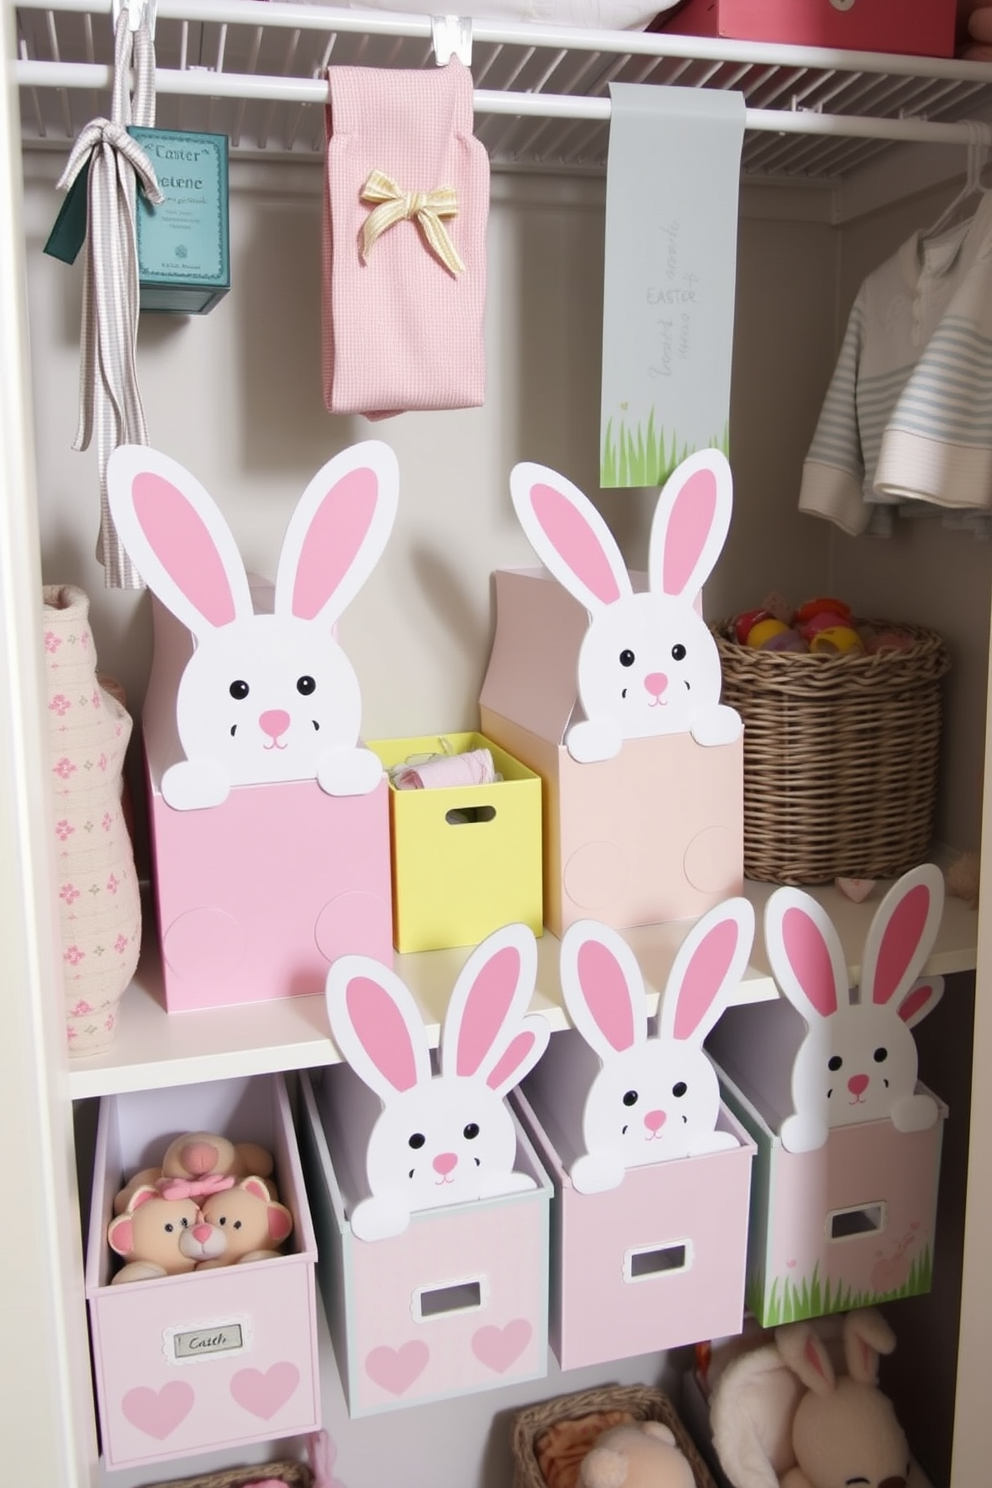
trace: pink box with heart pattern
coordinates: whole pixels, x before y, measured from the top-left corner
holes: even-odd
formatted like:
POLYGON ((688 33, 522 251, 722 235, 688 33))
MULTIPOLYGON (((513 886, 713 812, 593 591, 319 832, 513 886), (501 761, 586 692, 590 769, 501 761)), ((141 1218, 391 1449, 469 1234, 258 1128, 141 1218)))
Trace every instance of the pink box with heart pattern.
POLYGON ((550 1287, 550 1340, 561 1369, 579 1368, 742 1331, 751 1169, 756 1147, 744 1128, 726 1107, 722 1107, 717 1128, 736 1137, 737 1147, 627 1169, 618 1188, 586 1194, 575 1190, 568 1172, 579 1149, 542 1102, 540 1117, 528 1096, 537 1097, 538 1082, 526 1081, 509 1096, 554 1184, 552 1252, 555 1259, 550 1287))
POLYGON ((107 1469, 135 1467, 208 1451, 304 1433, 320 1427, 315 1292, 316 1245, 285 1082, 276 1074, 108 1096, 100 1102, 86 1263, 86 1287, 102 1454, 107 1469), (160 1164, 168 1142, 185 1131, 210 1130, 235 1140, 259 1143, 273 1154, 278 1199, 292 1211, 294 1228, 279 1257, 113 1286, 115 1257, 105 1239, 116 1193, 137 1170, 160 1164))
POLYGON ((300 1139, 319 1242, 318 1279, 350 1416, 355 1418, 542 1377, 547 1373, 548 1247, 551 1185, 520 1123, 515 1168, 533 1177, 534 1189, 414 1213, 406 1230, 390 1238, 366 1241, 355 1238, 347 1216, 363 1186, 339 1124, 340 1085, 353 1075, 347 1065, 329 1067, 301 1083, 300 1139))

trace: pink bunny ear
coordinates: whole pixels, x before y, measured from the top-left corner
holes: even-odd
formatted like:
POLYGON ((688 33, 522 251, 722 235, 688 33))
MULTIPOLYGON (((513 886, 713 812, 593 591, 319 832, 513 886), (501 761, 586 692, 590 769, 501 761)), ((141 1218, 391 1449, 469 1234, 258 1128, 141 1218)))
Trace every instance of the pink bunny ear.
POLYGON ((560 953, 560 976, 563 999, 570 1019, 586 1041, 604 1060, 646 1039, 645 997, 643 979, 638 963, 626 941, 610 927, 591 920, 580 920, 569 926, 562 938, 560 953))
POLYGON ((861 981, 861 996, 880 1006, 894 1001, 898 1005, 919 974, 931 951, 940 926, 944 900, 943 876, 935 864, 924 864, 902 876, 884 897, 873 919, 866 942, 861 981))
POLYGON ((680 947, 670 972, 659 1018, 659 1033, 679 1041, 702 1042, 721 1014, 727 1001, 741 981, 750 955, 754 933, 754 910, 748 901, 740 898, 726 901, 703 916, 692 928, 680 947))
POLYGON ((124 445, 112 451, 107 470, 108 499, 114 524, 126 551, 147 585, 196 637, 253 612, 246 574, 235 541, 220 511, 199 482, 177 462, 147 446, 124 445))
POLYGON ((420 1014, 410 991, 390 969, 369 957, 344 955, 333 962, 327 974, 326 1001, 332 1036, 345 1059, 360 1078, 384 1099, 396 1093, 406 1091, 431 1078, 430 1060, 420 1014))
POLYGON ((875 1386, 878 1382, 879 1354, 890 1354, 895 1349, 896 1341, 894 1333, 884 1316, 875 1308, 856 1309, 846 1315, 843 1324, 843 1338, 845 1362, 850 1377, 860 1383, 875 1386))
POLYGON ((526 925, 512 924, 493 933, 473 951, 461 971, 452 994, 444 1024, 441 1061, 442 1073, 462 1078, 480 1077, 495 1090, 507 1090, 522 1078, 544 1051, 550 1031, 546 1018, 524 1018, 535 986, 537 959, 535 936, 526 925))
POLYGON ((368 441, 345 450, 325 465, 309 483, 292 516, 280 554, 275 591, 275 613, 333 624, 367 579, 383 551, 395 519, 398 496, 398 467, 392 449, 378 441, 368 441))
POLYGON ((732 477, 727 459, 715 448, 696 453, 678 466, 663 488, 653 517, 649 555, 649 571, 653 590, 669 596, 694 598, 719 557, 729 529, 732 507, 732 477))
POLYGON ((523 530, 545 566, 574 597, 592 611, 611 605, 632 592, 629 575, 612 533, 598 510, 579 489, 552 469, 526 462, 516 465, 510 476, 511 497, 523 530))
POLYGON ((941 999, 944 991, 944 978, 938 977, 924 978, 912 984, 899 1003, 897 1011, 900 1018, 906 1023, 907 1027, 912 1028, 933 1010, 941 999))
POLYGON ((772 894, 766 906, 764 926, 766 949, 773 974, 781 990, 808 1021, 828 1018, 837 1012, 842 998, 846 1000, 849 988, 847 968, 839 938, 825 911, 812 897, 797 889, 781 888, 772 894))
POLYGON ((819 1395, 830 1395, 835 1387, 835 1372, 825 1345, 809 1323, 803 1322, 783 1326, 775 1330, 775 1343, 783 1360, 810 1390, 819 1395))

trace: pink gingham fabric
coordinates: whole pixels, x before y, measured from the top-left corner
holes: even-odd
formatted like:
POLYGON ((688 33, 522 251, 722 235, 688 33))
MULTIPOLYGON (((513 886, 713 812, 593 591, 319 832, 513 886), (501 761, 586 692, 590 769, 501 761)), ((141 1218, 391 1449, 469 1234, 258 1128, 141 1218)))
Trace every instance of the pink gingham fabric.
POLYGON ((329 99, 326 115, 325 203, 323 237, 323 375, 325 404, 330 412, 379 418, 410 410, 452 409, 482 405, 485 393, 484 320, 486 285, 486 235, 489 195, 489 164, 486 150, 473 136, 473 85, 470 70, 454 58, 447 65, 422 71, 329 67, 329 99), (362 200, 362 190, 373 171, 384 173, 405 193, 454 189, 458 208, 443 224, 465 271, 455 274, 432 252, 416 219, 397 221, 378 238, 362 261, 362 229, 374 207, 362 200))

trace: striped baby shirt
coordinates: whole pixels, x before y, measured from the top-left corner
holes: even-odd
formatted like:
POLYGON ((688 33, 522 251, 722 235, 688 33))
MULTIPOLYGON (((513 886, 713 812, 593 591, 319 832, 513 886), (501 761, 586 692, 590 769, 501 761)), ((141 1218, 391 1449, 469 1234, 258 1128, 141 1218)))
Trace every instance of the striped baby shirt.
POLYGON ((992 194, 984 194, 972 219, 929 239, 919 231, 863 282, 851 311, 842 346, 804 466, 799 510, 830 519, 848 534, 891 531, 892 508, 911 516, 936 508, 956 515, 955 523, 984 530, 992 513, 992 194))

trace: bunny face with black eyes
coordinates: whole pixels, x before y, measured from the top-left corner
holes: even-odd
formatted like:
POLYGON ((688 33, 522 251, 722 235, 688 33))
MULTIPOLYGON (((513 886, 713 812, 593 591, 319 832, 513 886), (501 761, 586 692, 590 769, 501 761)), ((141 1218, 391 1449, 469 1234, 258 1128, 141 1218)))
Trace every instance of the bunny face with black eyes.
POLYGON ((780 888, 771 895, 765 912, 765 938, 770 965, 780 989, 806 1020, 807 1030, 791 1072, 794 1113, 782 1124, 782 1142, 790 1151, 811 1151, 823 1145, 831 1128, 889 1117, 900 1131, 924 1130, 936 1121, 939 1109, 930 1095, 916 1092, 918 1055, 911 1029, 936 1006, 944 990, 942 977, 920 978, 940 926, 944 899, 944 879, 935 864, 924 864, 902 876, 884 897, 872 921, 866 941, 858 997, 852 1000, 845 956, 837 932, 820 903, 798 889, 780 888))
POLYGON ((176 706, 179 737, 186 759, 164 771, 161 794, 175 810, 220 805, 232 786, 314 779, 331 795, 366 794, 380 782, 383 768, 374 753, 358 746, 362 702, 356 674, 333 634, 334 623, 371 572, 384 547, 396 515, 398 479, 395 457, 387 445, 372 440, 343 451, 317 473, 300 499, 286 532, 276 575, 273 614, 255 614, 246 573, 231 532, 220 511, 199 483, 175 461, 144 446, 121 445, 108 460, 108 499, 114 523, 127 552, 154 593, 194 636, 196 645, 179 683, 176 706))
POLYGON ((720 703, 722 673, 716 644, 694 603, 725 542, 732 510, 732 479, 728 462, 718 450, 710 449, 695 453, 676 468, 660 494, 652 522, 649 557, 649 592, 635 594, 618 546, 600 512, 577 487, 549 468, 531 463, 518 464, 511 473, 511 496, 524 532, 547 569, 588 611, 591 619, 578 656, 578 694, 586 718, 570 727, 565 743, 573 758, 585 762, 615 757, 625 739, 683 733, 708 746, 734 742, 742 731, 737 712, 720 703))
POLYGON ((572 1166, 570 1177, 578 1192, 599 1192, 619 1185, 627 1168, 736 1146, 734 1136, 716 1129, 721 1106, 718 1075, 701 1045, 742 978, 753 941, 754 913, 748 901, 738 898, 723 902, 698 920, 679 948, 668 979, 654 1034, 648 1034, 643 979, 631 948, 619 933, 594 921, 576 921, 566 931, 561 944, 561 989, 570 1020, 601 1061, 583 1105, 582 1133, 586 1150, 572 1166))
POLYGON ((326 998, 332 1036, 353 1070, 382 1100, 382 1111, 368 1135, 365 1167, 371 1196, 359 1202, 350 1217, 353 1233, 363 1241, 384 1238, 404 1231, 413 1212, 533 1188, 531 1177, 514 1171, 517 1134, 503 1096, 535 1065, 548 1043, 549 1025, 542 1015, 524 1016, 534 990, 538 954, 532 930, 517 923, 494 932, 471 953, 455 984, 443 1025, 439 1074, 434 1074, 423 1019, 412 993, 393 971, 370 957, 342 956, 327 971, 326 998))

